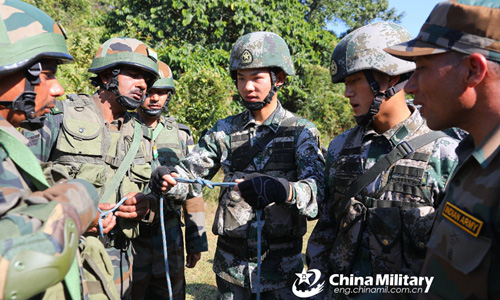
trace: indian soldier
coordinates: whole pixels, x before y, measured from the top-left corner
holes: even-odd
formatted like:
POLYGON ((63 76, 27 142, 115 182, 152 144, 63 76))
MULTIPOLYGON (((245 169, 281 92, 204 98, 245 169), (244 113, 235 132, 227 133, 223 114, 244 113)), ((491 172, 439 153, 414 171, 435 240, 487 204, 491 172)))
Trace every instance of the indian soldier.
MULTIPOLYGON (((388 22, 379 22, 362 27, 350 33, 339 42, 333 51, 330 70, 333 84, 342 82, 346 85, 344 94, 350 101, 357 125, 333 139, 329 146, 326 158, 326 172, 329 197, 322 204, 319 219, 308 242, 307 257, 309 269, 316 269, 328 278, 333 274, 353 275, 362 277, 386 274, 418 275, 421 270, 433 217, 448 178, 457 164, 457 158, 454 151, 459 142, 443 133, 430 130, 415 107, 407 104, 403 87, 415 68, 414 64, 388 55, 382 50, 389 45, 411 39, 410 34, 401 26, 388 22)), ((323 298, 341 298, 342 294, 335 294, 331 284, 326 284, 329 288, 319 296, 323 298)))
POLYGON ((199 194, 199 186, 176 182, 175 176, 192 179, 198 177, 210 179, 222 168, 225 182, 240 181, 238 187, 241 194, 231 188, 221 188, 217 210, 213 226, 213 233, 219 236, 213 265, 218 289, 218 299, 250 299, 258 293, 264 298, 290 299, 294 298, 291 288, 297 274, 303 271, 302 251, 302 236, 307 232, 306 222, 308 218, 316 218, 318 211, 318 202, 323 198, 324 162, 319 143, 319 132, 310 121, 296 116, 284 108, 278 99, 277 91, 285 83, 286 75, 294 75, 294 68, 287 44, 280 36, 270 32, 253 32, 239 38, 232 49, 230 60, 230 72, 246 108, 244 112, 218 121, 199 141, 196 147, 172 170, 165 166, 158 168, 152 175, 151 184, 154 192, 168 192, 164 195, 168 201, 183 201, 187 195, 192 196, 199 194), (260 247, 261 265, 257 265, 260 247), (256 216, 261 213, 261 223, 256 216), (260 267, 261 277, 257 276, 260 267), (258 246, 259 236, 262 242, 258 246))
MULTIPOLYGON (((167 112, 169 103, 175 92, 175 85, 171 71, 168 65, 160 61, 159 66, 160 79, 153 84, 144 103, 137 111, 137 118, 150 129, 157 148, 158 157, 153 164, 153 169, 161 165, 175 166, 178 161, 187 154, 194 144, 190 129, 185 125, 177 123, 174 118, 164 116, 163 113, 167 112)), ((153 223, 140 223, 140 235, 132 241, 134 249, 133 283, 132 294, 132 299, 158 299, 167 297, 169 293, 167 285, 163 243, 158 212, 153 223)), ((184 273, 184 247, 181 218, 181 203, 171 203, 164 212, 166 239, 168 252, 169 276, 172 286, 172 299, 185 299, 185 291, 186 283, 184 273)), ((186 257, 186 267, 193 268, 201 257, 201 252, 208 251, 208 244, 206 235, 203 197, 199 196, 187 200, 182 207, 185 222, 186 257)))
POLYGON ((36 158, 26 145, 30 142, 17 131, 16 127, 34 130, 43 126, 45 113, 55 105, 55 98, 64 94, 64 90, 55 77, 58 65, 74 61, 68 52, 62 28, 41 10, 18 0, 0 1, 0 119, 0 299, 27 299, 35 296, 47 299, 78 299, 84 297, 85 290, 81 288, 82 280, 79 274, 79 267, 77 262, 78 238, 97 218, 97 191, 90 183, 79 179, 60 182, 50 188, 36 158))
MULTIPOLYGON (((47 117, 47 125, 31 138, 35 141, 31 148, 41 161, 47 162, 45 167, 52 169, 51 174, 62 174, 71 178, 79 178, 89 180, 99 191, 100 205, 104 209, 108 209, 107 203, 115 204, 124 198, 128 198, 114 212, 116 222, 106 218, 102 223, 102 228, 96 227, 89 229, 87 235, 105 234, 102 241, 113 264, 114 272, 106 265, 104 277, 113 275, 118 294, 123 298, 129 298, 132 273, 132 256, 130 240, 138 235, 138 224, 140 220, 147 221, 154 217, 154 213, 150 213, 150 201, 155 198, 141 193, 147 185, 151 172, 151 163, 153 155, 153 144, 146 128, 132 117, 128 110, 135 110, 144 102, 147 90, 158 77, 158 66, 156 53, 144 43, 132 38, 111 38, 100 46, 88 71, 97 75, 90 80, 99 89, 92 96, 84 94, 70 95, 65 100, 58 102, 47 117)), ((90 295, 113 293, 108 289, 104 289, 101 284, 93 284, 90 295)))
POLYGON ((389 47, 386 51, 400 58, 415 61, 417 68, 404 90, 415 96, 415 103, 422 106, 421 111, 430 128, 437 130, 453 127, 457 127, 469 132, 469 136, 462 141, 457 149, 459 164, 449 183, 434 223, 423 268, 422 275, 435 277, 428 296, 443 299, 496 299, 500 298, 500 135, 500 27, 500 3, 496 1, 462 1, 442 2, 435 6, 415 39, 389 47))

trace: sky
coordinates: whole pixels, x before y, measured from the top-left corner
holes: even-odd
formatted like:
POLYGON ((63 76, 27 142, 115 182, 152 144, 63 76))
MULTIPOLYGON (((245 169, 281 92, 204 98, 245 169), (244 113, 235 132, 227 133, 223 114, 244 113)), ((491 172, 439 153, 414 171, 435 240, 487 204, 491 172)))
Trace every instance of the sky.
MULTIPOLYGON (((440 0, 388 0, 390 8, 395 8, 398 13, 405 12, 405 15, 402 19, 400 25, 407 29, 413 37, 416 37, 421 27, 428 16, 436 4, 440 2, 440 0)), ((346 31, 346 27, 340 26, 327 27, 332 30, 338 35, 346 31)))

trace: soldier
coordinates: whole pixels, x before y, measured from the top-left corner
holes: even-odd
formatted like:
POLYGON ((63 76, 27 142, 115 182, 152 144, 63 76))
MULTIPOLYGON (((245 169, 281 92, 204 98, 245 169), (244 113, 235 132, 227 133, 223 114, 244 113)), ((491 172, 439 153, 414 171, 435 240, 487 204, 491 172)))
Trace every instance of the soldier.
MULTIPOLYGON (((329 146, 326 159, 326 172, 329 196, 322 205, 319 219, 308 242, 307 259, 309 269, 319 269, 324 277, 333 274, 353 274, 357 276, 371 276, 390 273, 418 275, 422 266, 428 234, 440 194, 457 162, 454 150, 458 142, 441 132, 434 132, 429 129, 415 107, 407 104, 403 90, 404 85, 414 69, 414 64, 393 57, 384 52, 383 48, 395 43, 405 41, 411 38, 408 32, 400 26, 389 22, 381 22, 362 27, 350 33, 339 42, 333 51, 330 68, 333 83, 345 82, 345 96, 349 99, 358 125, 334 138, 329 146)), ((321 296, 331 298, 342 297, 330 289, 321 296)))
POLYGON ((296 277, 303 269, 302 254, 302 237, 306 232, 306 220, 317 216, 317 204, 323 197, 323 173, 324 163, 319 143, 319 132, 310 121, 296 116, 282 107, 276 92, 285 82, 286 76, 295 74, 287 44, 282 38, 272 32, 253 32, 240 37, 232 49, 230 61, 230 71, 247 110, 242 113, 218 121, 200 140, 195 148, 175 167, 174 174, 166 167, 162 166, 153 173, 151 183, 154 192, 166 192, 165 197, 171 201, 182 201, 188 195, 192 196, 199 193, 199 186, 176 182, 172 176, 212 178, 222 166, 225 182, 232 182, 243 177, 247 179, 238 185, 241 195, 231 188, 222 188, 213 227, 213 233, 219 236, 213 265, 218 289, 218 299, 250 299, 261 291, 264 298, 294 299, 291 287, 296 277), (257 277, 258 229, 262 227, 261 258, 261 278, 257 277), (256 211, 262 211, 263 227, 257 223, 256 211))
MULTIPOLYGON (((155 198, 141 193, 147 185, 151 172, 151 163, 153 154, 151 138, 147 130, 126 111, 138 108, 144 101, 148 87, 158 78, 158 66, 155 52, 142 42, 129 38, 112 38, 100 46, 88 71, 98 75, 90 80, 99 90, 93 95, 70 95, 64 101, 58 102, 47 117, 47 125, 35 135, 30 137, 32 143, 31 148, 41 161, 47 161, 46 170, 50 169, 55 181, 59 173, 70 178, 81 178, 89 181, 99 190, 100 206, 108 209, 107 203, 114 204, 126 196, 127 200, 114 212, 117 219, 114 224, 112 219, 104 219, 102 231, 95 227, 86 232, 91 235, 100 231, 107 236, 102 240, 114 266, 114 280, 119 296, 127 299, 130 294, 132 256, 130 244, 130 239, 138 235, 138 222, 143 219, 147 221, 154 217, 149 212, 150 201, 155 198)), ((93 284, 91 294, 109 294, 110 290, 102 289, 101 285, 93 284)))
POLYGON ((21 1, 12 0, 0 2, 0 37, 0 129, 0 299, 26 299, 45 292, 45 299, 83 298, 83 294, 76 256, 78 248, 78 236, 82 234, 97 216, 97 191, 91 184, 79 179, 61 182, 49 188, 36 157, 25 145, 29 142, 14 128, 19 126, 31 130, 43 127, 44 115, 55 104, 55 98, 64 94, 64 90, 55 77, 58 65, 71 62, 73 58, 68 52, 63 31, 50 17, 40 10, 21 1))
POLYGON ((433 297, 445 299, 500 299, 500 208, 498 204, 500 196, 500 46, 500 5, 498 1, 461 1, 438 3, 430 14, 416 38, 405 43, 389 47, 386 51, 398 57, 415 61, 417 69, 405 88, 407 92, 415 95, 415 103, 422 105, 422 113, 430 127, 437 130, 452 127, 458 127, 469 132, 469 136, 462 141, 457 149, 459 164, 448 185, 444 199, 438 211, 429 242, 422 275, 433 276, 434 280, 430 291, 433 297))
MULTIPOLYGON (((190 130, 186 125, 177 123, 173 117, 164 117, 163 112, 167 112, 170 100, 175 92, 175 86, 171 70, 165 63, 159 62, 160 79, 153 84, 144 103, 137 111, 137 118, 152 130, 152 135, 157 145, 158 158, 153 165, 153 169, 161 165, 168 165, 173 166, 189 152, 188 147, 194 145, 190 130)), ((156 217, 153 223, 140 223, 140 236, 132 241, 134 249, 133 286, 132 299, 156 299, 165 298, 169 293, 166 279, 165 260, 163 252, 162 235, 159 217, 156 217)), ((174 299, 185 299, 184 254, 184 246, 181 225, 181 205, 172 203, 164 212, 165 219, 169 269, 169 276, 172 283, 172 295, 174 299)), ((205 226, 204 203, 202 196, 189 199, 184 204, 183 209, 186 226, 186 267, 193 268, 201 257, 201 252, 208 251, 208 247, 205 226)))

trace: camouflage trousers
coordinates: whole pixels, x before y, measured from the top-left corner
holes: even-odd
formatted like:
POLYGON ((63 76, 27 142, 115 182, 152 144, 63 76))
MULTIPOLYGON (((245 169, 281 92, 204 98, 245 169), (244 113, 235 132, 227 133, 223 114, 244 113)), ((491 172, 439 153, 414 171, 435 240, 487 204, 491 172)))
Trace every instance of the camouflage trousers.
MULTIPOLYGON (((233 284, 223 279, 216 275, 216 282, 218 290, 217 293, 217 300, 245 300, 256 299, 256 294, 251 292, 251 288, 245 288, 238 285, 233 284)), ((285 287, 270 291, 260 293, 260 298, 263 300, 278 300, 301 299, 293 294, 291 286, 285 287)))
MULTIPOLYGON (((132 241, 134 252, 133 284, 132 291, 132 299, 167 299, 169 294, 166 278, 165 262, 163 252, 163 244, 160 225, 155 224, 151 226, 141 226, 140 232, 140 236, 132 241)), ((186 285, 184 273, 184 247, 183 236, 180 223, 177 214, 173 214, 167 213, 166 222, 166 229, 167 249, 169 268, 169 275, 172 286, 173 299, 185 299, 185 289, 186 285)))
POLYGON ((106 250, 111 260, 113 267, 114 275, 113 279, 115 284, 116 289, 121 299, 127 300, 131 298, 131 294, 132 274, 133 263, 132 248, 129 241, 125 241, 121 243, 123 247, 112 247, 105 244, 106 250))

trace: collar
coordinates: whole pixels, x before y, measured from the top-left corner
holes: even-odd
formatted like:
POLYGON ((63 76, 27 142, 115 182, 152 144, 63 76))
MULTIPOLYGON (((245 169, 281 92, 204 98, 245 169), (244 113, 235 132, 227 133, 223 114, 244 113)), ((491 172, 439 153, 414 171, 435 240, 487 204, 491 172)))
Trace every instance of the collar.
MULTIPOLYGON (((14 126, 1 116, 0 117, 0 127, 7 132, 26 145, 28 143, 28 139, 17 130, 14 126)), ((23 129, 21 130, 25 130, 27 129, 23 129)))
MULTIPOLYGON (((277 132, 279 128, 284 116, 286 111, 285 110, 282 106, 279 100, 278 99, 278 104, 276 108, 271 114, 260 126, 266 126, 270 128, 273 132, 277 132)), ((243 120, 243 128, 246 128, 245 129, 250 126, 256 126, 256 123, 254 118, 252 114, 249 110, 244 111, 243 120)))
POLYGON ((498 154, 500 151, 500 122, 474 150, 473 137, 469 136, 462 141, 457 149, 457 154, 462 155, 469 153, 476 159, 484 170, 498 154))

